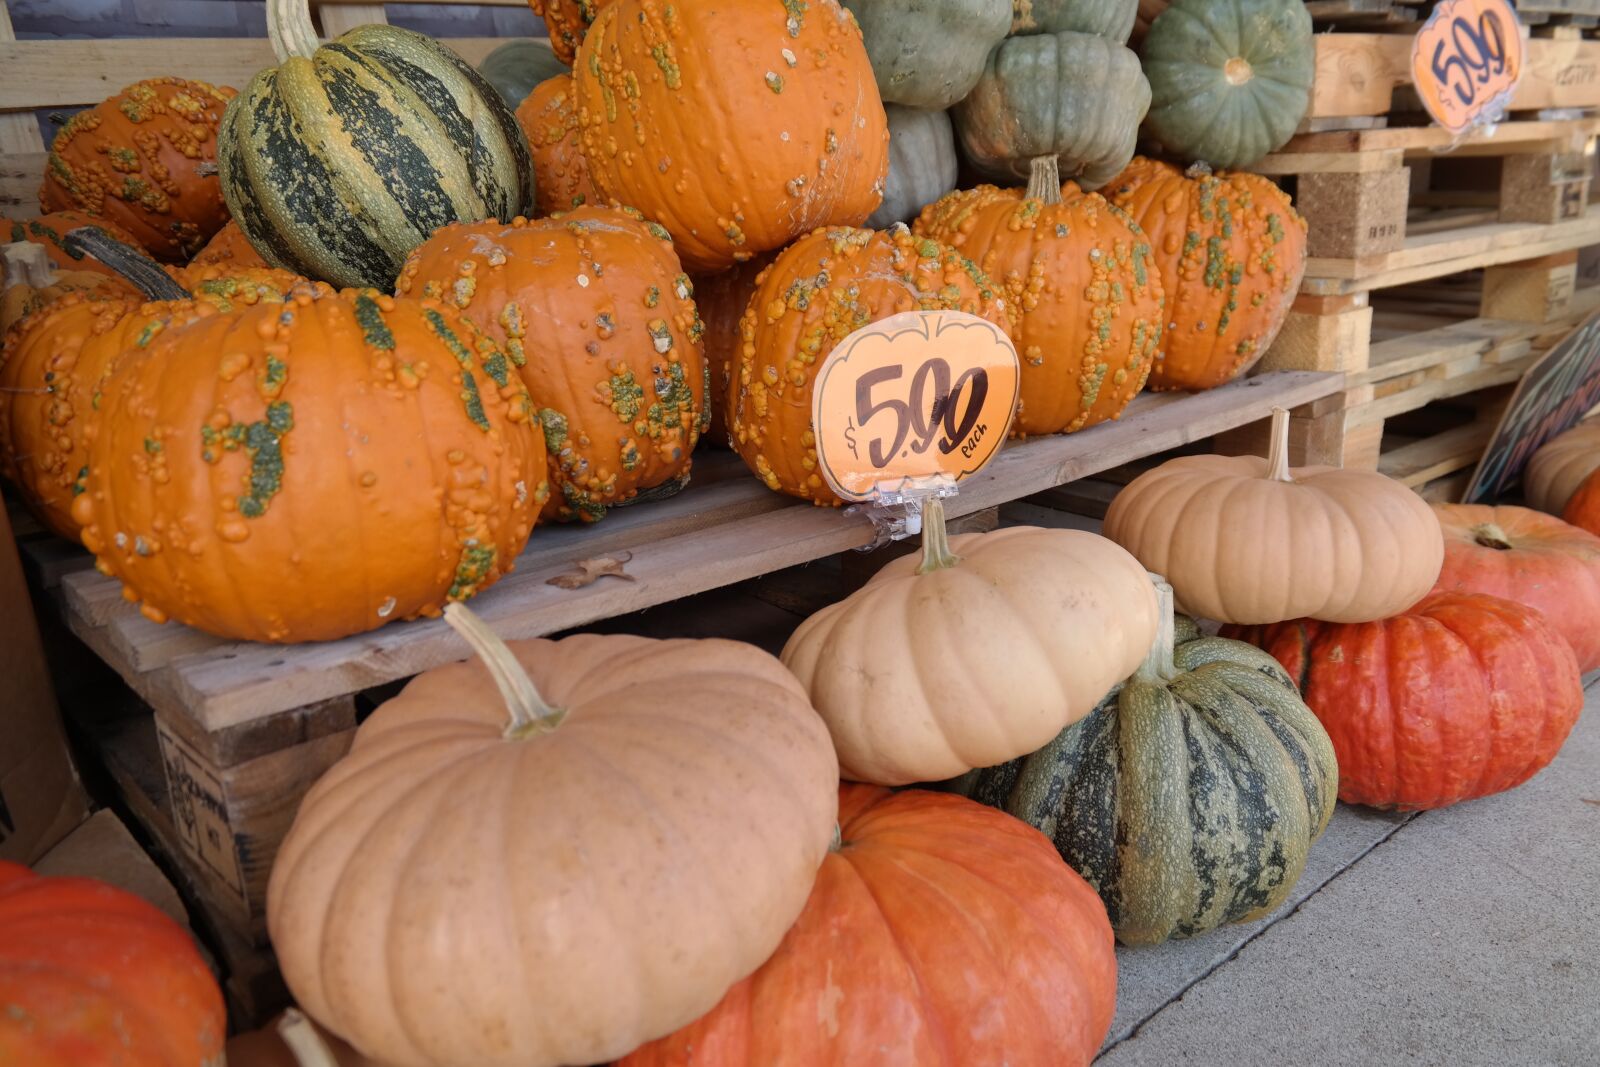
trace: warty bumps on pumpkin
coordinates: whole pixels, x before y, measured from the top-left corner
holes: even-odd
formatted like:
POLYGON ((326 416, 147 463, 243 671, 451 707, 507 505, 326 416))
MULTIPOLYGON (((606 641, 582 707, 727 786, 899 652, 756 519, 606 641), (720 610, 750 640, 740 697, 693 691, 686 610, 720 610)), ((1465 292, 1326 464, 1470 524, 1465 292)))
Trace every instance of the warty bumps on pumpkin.
POLYGON ((580 206, 604 203, 595 190, 581 146, 580 127, 576 111, 573 76, 564 71, 542 82, 516 107, 515 115, 529 142, 535 181, 535 209, 540 216, 570 210, 580 206))
POLYGON ((454 225, 440 229, 413 252, 399 278, 399 293, 432 297, 451 305, 503 345, 534 400, 544 430, 554 484, 550 512, 559 519, 598 520, 609 506, 628 502, 641 492, 686 482, 693 448, 709 423, 709 383, 691 282, 683 272, 666 231, 628 208, 585 207, 548 219, 454 225))
POLYGON ((607 197, 637 208, 670 230, 683 263, 692 273, 718 270, 783 245, 821 225, 860 225, 881 202, 888 168, 888 124, 857 23, 835 0, 730 0, 716 4, 661 0, 616 0, 599 13, 574 63, 584 153, 596 187, 607 197))
POLYGON ((439 303, 320 286, 296 292, 289 303, 214 316, 162 337, 124 362, 104 385, 101 415, 89 428, 87 487, 72 505, 86 547, 153 621, 172 618, 221 637, 279 642, 332 639, 427 613, 486 588, 510 569, 549 493, 547 461, 531 403, 505 352, 453 309, 439 303))

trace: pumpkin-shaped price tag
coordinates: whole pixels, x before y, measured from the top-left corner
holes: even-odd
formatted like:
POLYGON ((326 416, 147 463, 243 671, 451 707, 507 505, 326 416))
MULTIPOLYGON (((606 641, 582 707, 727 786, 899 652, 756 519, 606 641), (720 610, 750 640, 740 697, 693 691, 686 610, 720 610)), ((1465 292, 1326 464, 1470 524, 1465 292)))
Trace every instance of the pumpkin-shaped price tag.
POLYGON ((1006 438, 1020 392, 1020 366, 1014 345, 999 327, 975 315, 951 311, 912 311, 894 315, 853 332, 834 348, 817 374, 812 411, 818 466, 829 484, 842 499, 861 502, 886 494, 900 494, 952 483, 982 469, 1006 438))
POLYGON ((1508 0, 1445 0, 1437 6, 1412 43, 1412 70, 1416 89, 1427 110, 1438 123, 1454 133, 1497 121, 1503 115, 1524 69, 1524 44, 1520 25, 1508 0))

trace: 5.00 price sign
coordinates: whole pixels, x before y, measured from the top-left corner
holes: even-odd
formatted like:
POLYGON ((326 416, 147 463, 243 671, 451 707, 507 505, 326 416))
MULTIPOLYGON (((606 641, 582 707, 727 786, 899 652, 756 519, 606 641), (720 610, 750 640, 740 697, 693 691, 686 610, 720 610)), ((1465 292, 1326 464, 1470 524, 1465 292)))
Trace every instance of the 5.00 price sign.
POLYGON ((1477 123, 1494 120, 1509 100, 1524 67, 1524 44, 1516 16, 1507 0, 1447 0, 1437 6, 1414 40, 1412 52, 1413 76, 1419 96, 1436 122, 1457 134, 1477 123))
POLYGON ((876 489, 901 489, 945 479, 957 480, 982 468, 1006 438, 1020 391, 1019 363, 1013 345, 998 327, 978 317, 960 312, 905 312, 864 327, 844 339, 828 356, 817 376, 812 409, 819 468, 830 485, 844 500, 868 501, 876 489))

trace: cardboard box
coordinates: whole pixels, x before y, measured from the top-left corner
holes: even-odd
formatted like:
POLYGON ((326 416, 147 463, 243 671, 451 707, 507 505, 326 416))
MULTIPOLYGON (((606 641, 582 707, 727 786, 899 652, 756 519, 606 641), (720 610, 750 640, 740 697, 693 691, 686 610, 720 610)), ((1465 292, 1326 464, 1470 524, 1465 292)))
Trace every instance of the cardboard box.
POLYGON ((71 759, 45 662, 44 653, 7 514, 0 507, 0 858, 30 865, 85 820, 90 804, 71 759))

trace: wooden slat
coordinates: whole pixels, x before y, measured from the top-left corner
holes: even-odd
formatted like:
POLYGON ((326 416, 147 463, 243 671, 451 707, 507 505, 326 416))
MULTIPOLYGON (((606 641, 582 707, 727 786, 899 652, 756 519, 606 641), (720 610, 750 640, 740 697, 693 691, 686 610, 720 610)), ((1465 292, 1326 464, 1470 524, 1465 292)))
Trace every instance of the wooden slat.
MULTIPOLYGON (((473 607, 507 637, 536 636, 623 614, 867 544, 875 533, 866 519, 772 495, 746 474, 691 488, 669 500, 619 511, 592 529, 539 529, 515 572, 473 602, 473 607), (575 591, 547 585, 548 579, 571 569, 574 560, 624 549, 634 553, 626 568, 635 580, 604 579, 575 591)), ((106 637, 107 626, 90 623, 81 613, 86 605, 115 603, 115 582, 89 571, 66 578, 71 622, 146 700, 168 715, 182 715, 207 732, 224 729, 295 707, 398 679, 460 657, 461 646, 441 621, 399 623, 346 640, 295 646, 228 644, 178 658, 158 669, 138 672, 106 637)), ((1041 438, 1008 446, 989 468, 968 481, 946 508, 953 517, 968 514, 1267 417, 1274 406, 1297 407, 1340 388, 1341 375, 1281 371, 1199 394, 1147 394, 1136 399, 1121 420, 1073 435, 1041 438)), ((736 461, 724 456, 706 465, 716 471, 736 461)))
POLYGON ((1576 141, 1580 146, 1587 138, 1600 132, 1600 117, 1566 120, 1532 121, 1508 121, 1486 130, 1473 131, 1456 142, 1449 131, 1437 125, 1322 132, 1297 135, 1278 151, 1260 162, 1269 166, 1281 156, 1318 155, 1336 155, 1374 151, 1400 151, 1419 157, 1455 145, 1453 153, 1474 148, 1497 148, 1504 154, 1521 151, 1528 145, 1576 141))
POLYGON ((1475 318, 1436 329, 1408 334, 1371 345, 1368 369, 1347 374, 1347 387, 1381 381, 1467 357, 1478 357, 1487 362, 1504 362, 1527 355, 1531 350, 1531 341, 1542 329, 1541 325, 1501 320, 1475 318))
POLYGON ((1456 471, 1476 466, 1496 427, 1496 420, 1485 420, 1468 424, 1385 452, 1379 459, 1378 470, 1408 486, 1415 487, 1456 471))

